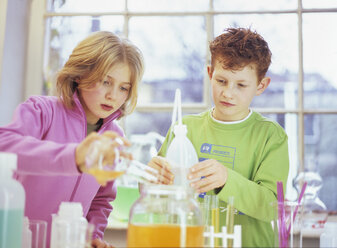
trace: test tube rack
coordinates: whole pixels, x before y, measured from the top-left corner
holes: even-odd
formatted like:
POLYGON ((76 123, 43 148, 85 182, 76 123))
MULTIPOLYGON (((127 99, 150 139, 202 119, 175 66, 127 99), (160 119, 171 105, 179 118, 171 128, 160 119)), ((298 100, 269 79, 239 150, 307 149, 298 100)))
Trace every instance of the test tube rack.
POLYGON ((223 248, 227 248, 227 239, 233 239, 233 247, 241 247, 241 225, 234 225, 234 232, 233 234, 229 234, 228 235, 226 226, 224 226, 222 227, 222 231, 218 233, 214 233, 214 228, 213 226, 209 226, 209 232, 204 232, 204 237, 206 237, 210 239, 210 247, 215 247, 214 244, 214 238, 221 238, 222 240, 222 246, 223 248))

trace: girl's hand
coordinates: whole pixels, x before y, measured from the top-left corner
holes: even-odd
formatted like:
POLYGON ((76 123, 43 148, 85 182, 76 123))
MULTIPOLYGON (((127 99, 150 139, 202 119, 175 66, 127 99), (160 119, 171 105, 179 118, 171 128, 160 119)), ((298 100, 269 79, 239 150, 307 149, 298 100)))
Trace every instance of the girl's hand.
POLYGON ((156 174, 158 181, 155 183, 162 184, 171 184, 173 183, 174 177, 173 173, 171 171, 171 167, 167 160, 164 157, 158 156, 155 157, 154 156, 148 164, 151 167, 157 170, 158 172, 157 176, 156 174))
POLYGON ((190 168, 190 172, 188 175, 188 179, 191 180, 200 179, 189 184, 199 193, 207 192, 213 189, 218 188, 224 186, 227 180, 228 173, 226 167, 216 160, 212 159, 208 159, 210 160, 205 160, 194 165, 190 168))
MULTIPOLYGON (((79 171, 84 172, 86 171, 86 158, 90 145, 94 142, 100 140, 107 143, 100 147, 99 153, 103 155, 105 164, 113 164, 115 160, 116 156, 115 152, 115 148, 123 146, 131 146, 130 142, 126 139, 120 136, 115 132, 111 131, 107 131, 100 135, 100 134, 93 132, 86 137, 77 147, 75 153, 75 160, 78 167, 79 171), (123 144, 115 140, 117 139, 122 140, 123 144)), ((128 158, 132 158, 131 154, 126 153, 121 150, 119 155, 128 158)))
POLYGON ((107 243, 102 240, 98 239, 94 239, 91 244, 93 248, 113 248, 115 247, 107 243))

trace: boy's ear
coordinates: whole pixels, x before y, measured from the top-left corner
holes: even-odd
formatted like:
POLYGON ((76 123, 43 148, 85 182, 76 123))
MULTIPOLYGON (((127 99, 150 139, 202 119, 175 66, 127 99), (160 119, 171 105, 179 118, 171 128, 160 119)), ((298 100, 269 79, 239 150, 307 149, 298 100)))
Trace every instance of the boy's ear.
POLYGON ((207 68, 208 75, 210 80, 212 79, 212 74, 213 74, 211 65, 208 65, 207 68))
POLYGON ((268 77, 264 77, 260 82, 257 88, 256 96, 257 95, 259 95, 263 93, 270 83, 271 79, 268 77))

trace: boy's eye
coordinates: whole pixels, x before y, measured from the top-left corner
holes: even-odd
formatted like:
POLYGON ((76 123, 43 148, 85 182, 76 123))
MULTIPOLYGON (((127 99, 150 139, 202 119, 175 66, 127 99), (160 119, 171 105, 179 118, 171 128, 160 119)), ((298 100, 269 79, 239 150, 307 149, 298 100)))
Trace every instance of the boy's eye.
POLYGON ((247 85, 242 84, 238 84, 240 85, 238 86, 243 88, 247 86, 247 85))
POLYGON ((221 84, 224 84, 226 81, 225 80, 217 79, 217 82, 221 84))

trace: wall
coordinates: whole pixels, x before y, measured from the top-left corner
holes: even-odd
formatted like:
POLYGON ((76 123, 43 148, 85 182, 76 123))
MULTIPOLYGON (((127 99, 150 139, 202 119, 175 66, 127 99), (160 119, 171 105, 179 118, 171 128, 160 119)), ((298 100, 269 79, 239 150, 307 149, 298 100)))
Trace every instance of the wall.
POLYGON ((0 127, 10 122, 12 118, 14 110, 19 103, 23 101, 24 84, 25 74, 28 30, 29 18, 29 12, 31 1, 29 0, 1 0, 0 11, 1 18, 0 19, 0 68, 0 127))

